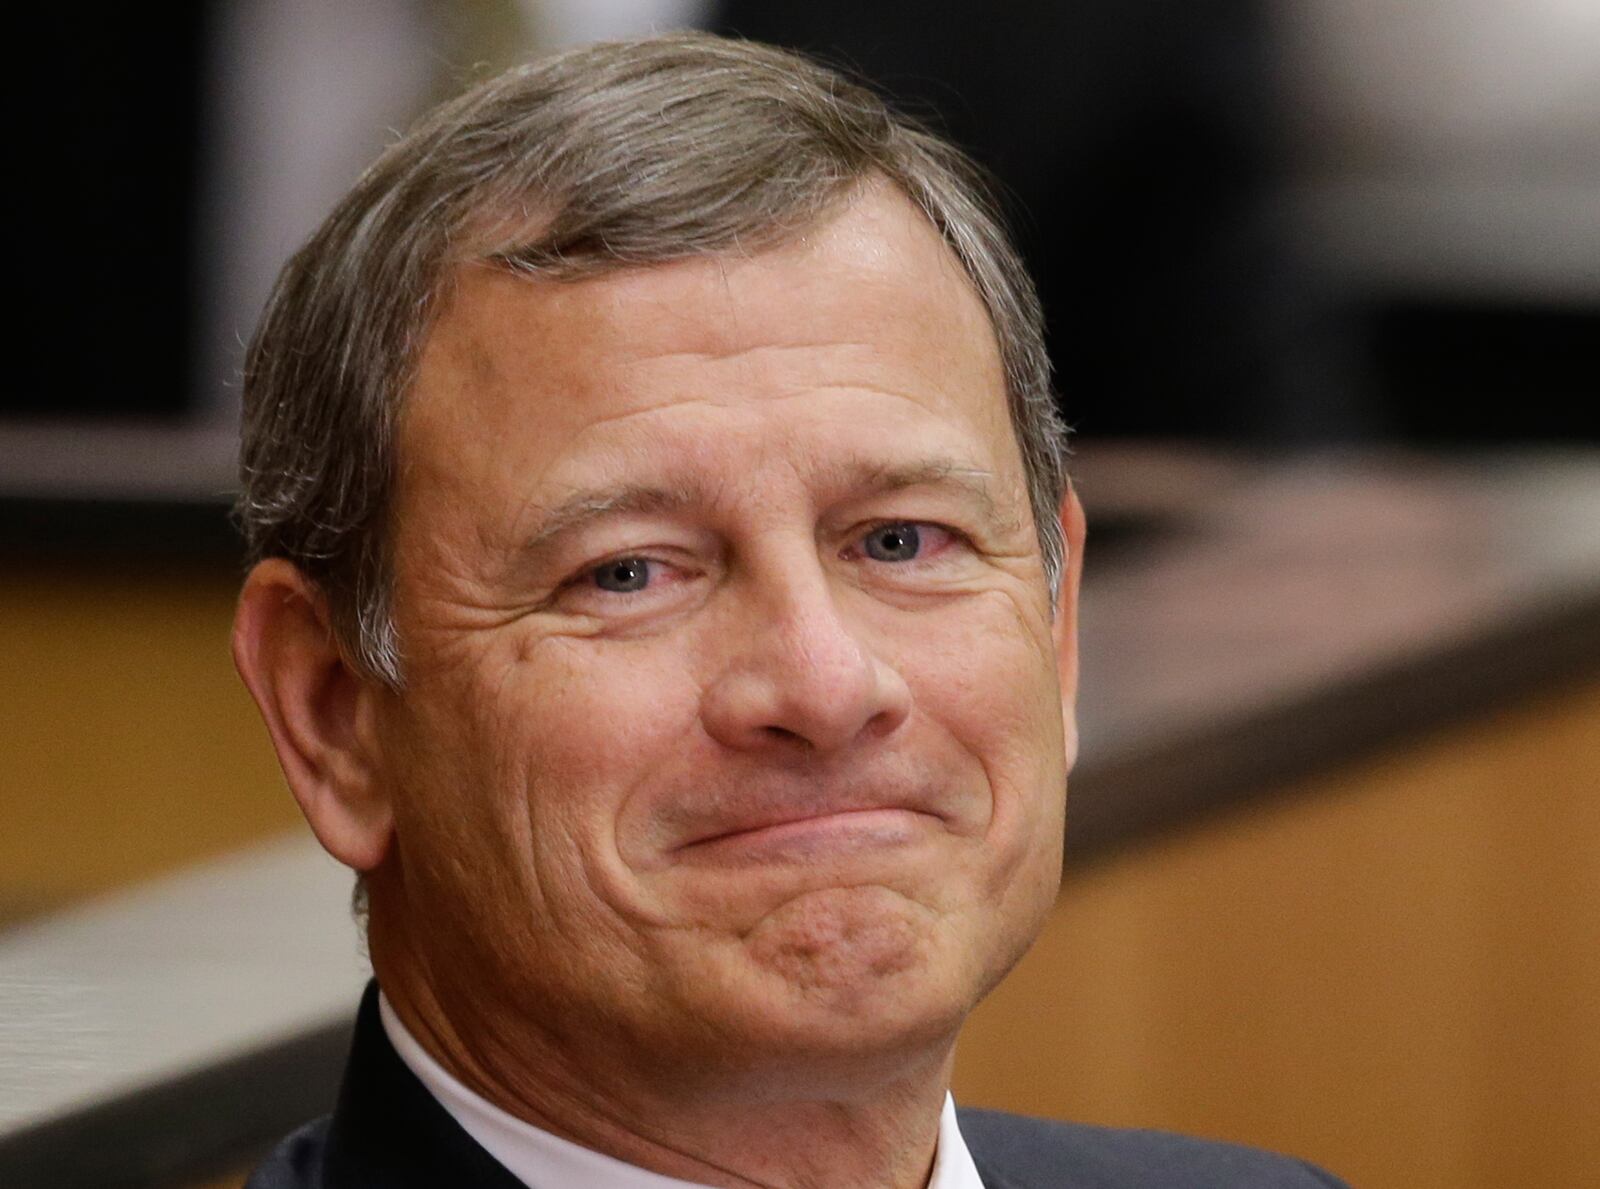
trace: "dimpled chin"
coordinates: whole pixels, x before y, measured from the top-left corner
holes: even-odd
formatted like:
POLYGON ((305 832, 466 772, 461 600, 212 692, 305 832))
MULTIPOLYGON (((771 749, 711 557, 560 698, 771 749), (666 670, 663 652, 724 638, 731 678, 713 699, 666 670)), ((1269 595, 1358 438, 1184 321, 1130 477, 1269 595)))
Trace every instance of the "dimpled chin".
POLYGON ((897 976, 927 965, 935 920, 929 909, 881 885, 817 890, 794 898, 763 918, 745 939, 747 955, 756 966, 810 997, 831 1000, 841 1007, 879 991, 897 976))

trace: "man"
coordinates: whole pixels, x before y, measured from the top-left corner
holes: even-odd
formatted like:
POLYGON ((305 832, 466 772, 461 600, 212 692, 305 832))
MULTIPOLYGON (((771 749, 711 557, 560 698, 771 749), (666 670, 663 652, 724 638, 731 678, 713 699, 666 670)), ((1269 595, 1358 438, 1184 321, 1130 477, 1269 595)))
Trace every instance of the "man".
POLYGON ((303 812, 325 848, 361 874, 374 974, 337 1111, 284 1142, 253 1186, 744 1186, 1313 1185, 1331 1182, 1290 1160, 1189 1141, 955 1113, 946 1091, 959 1025, 1029 946, 1058 889, 1075 675, 1074 624, 1084 522, 1067 482, 1032 290, 957 153, 891 116, 870 93, 796 57, 750 44, 686 36, 582 49, 491 81, 443 108, 385 154, 286 269, 251 351, 246 387, 243 514, 256 562, 240 599, 234 650, 303 812))

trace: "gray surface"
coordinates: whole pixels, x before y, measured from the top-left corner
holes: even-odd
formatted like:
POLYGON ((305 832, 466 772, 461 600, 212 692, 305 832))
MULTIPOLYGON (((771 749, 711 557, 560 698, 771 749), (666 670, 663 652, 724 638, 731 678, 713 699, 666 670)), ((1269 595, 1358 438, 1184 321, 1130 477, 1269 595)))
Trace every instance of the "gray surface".
POLYGON ((108 424, 89 426, 78 423, 0 423, 0 499, 149 500, 186 500, 201 504, 230 505, 237 485, 237 431, 231 427, 166 427, 108 424))
POLYGON ((368 972, 349 913, 350 875, 320 851, 309 835, 294 835, 44 919, 0 937, 0 1136, 169 1081, 343 1019, 351 1013, 368 972))

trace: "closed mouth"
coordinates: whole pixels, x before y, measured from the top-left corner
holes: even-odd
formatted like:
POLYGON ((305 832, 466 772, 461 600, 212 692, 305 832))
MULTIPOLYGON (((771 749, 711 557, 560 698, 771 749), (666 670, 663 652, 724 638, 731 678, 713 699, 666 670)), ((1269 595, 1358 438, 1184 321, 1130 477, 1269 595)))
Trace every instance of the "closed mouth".
POLYGON ((730 857, 745 854, 756 857, 776 858, 908 843, 932 825, 942 824, 943 818, 923 810, 893 806, 866 806, 790 815, 752 823, 696 838, 673 849, 681 856, 698 858, 730 857))

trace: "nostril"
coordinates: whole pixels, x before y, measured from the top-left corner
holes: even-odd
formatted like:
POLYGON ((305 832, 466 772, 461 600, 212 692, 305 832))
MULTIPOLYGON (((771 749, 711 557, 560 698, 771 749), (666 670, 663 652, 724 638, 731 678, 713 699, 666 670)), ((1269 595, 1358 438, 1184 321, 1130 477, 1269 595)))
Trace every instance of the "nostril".
POLYGON ((886 709, 878 712, 867 722, 864 728, 864 733, 876 737, 887 736, 895 731, 904 715, 893 709, 886 709))

